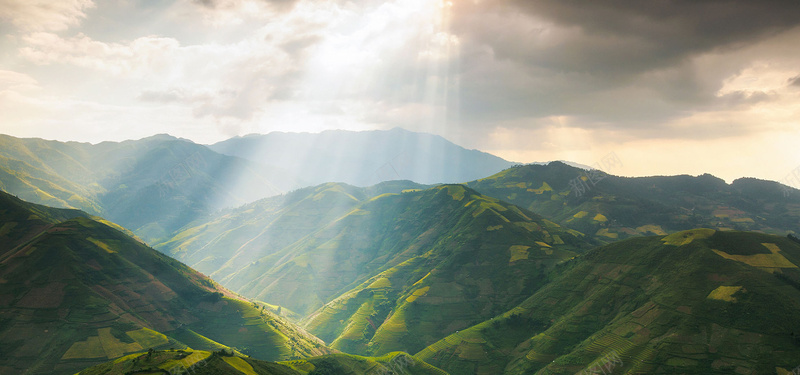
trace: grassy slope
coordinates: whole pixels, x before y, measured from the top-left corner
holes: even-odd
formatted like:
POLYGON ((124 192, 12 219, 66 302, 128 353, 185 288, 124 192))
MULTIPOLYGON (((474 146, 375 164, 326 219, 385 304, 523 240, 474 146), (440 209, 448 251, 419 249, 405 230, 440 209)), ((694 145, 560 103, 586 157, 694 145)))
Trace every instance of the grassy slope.
POLYGON ((512 306, 540 286, 547 269, 589 246, 580 233, 562 228, 531 213, 457 185, 449 185, 426 190, 408 189, 421 187, 407 182, 395 182, 374 187, 369 190, 333 183, 300 190, 284 197, 263 200, 225 213, 208 221, 195 223, 159 247, 201 269, 214 270, 225 285, 245 295, 289 308, 303 316, 314 313, 305 323, 308 328, 339 349, 356 353, 384 353, 396 350, 415 351, 458 329, 467 327, 497 314, 512 306))
POLYGON ((232 346, 255 357, 273 360, 293 358, 327 352, 318 341, 257 305, 240 299, 201 274, 129 237, 114 228, 93 220, 80 211, 53 209, 24 202, 0 192, 0 372, 7 374, 26 372, 35 374, 70 373, 77 369, 149 347, 186 347, 214 349, 223 346, 232 346))
POLYGON ((377 195, 402 191, 408 189, 425 187, 409 181, 394 181, 379 184, 369 188, 359 188, 343 184, 330 183, 297 190, 285 195, 265 199, 234 209, 227 210, 210 218, 195 221, 164 242, 155 244, 156 248, 175 257, 201 271, 210 274, 218 280, 263 257, 270 255, 315 232, 329 223, 346 215, 357 205, 377 195))
POLYGON ((786 187, 788 194, 784 195, 783 187, 774 182, 751 179, 738 179, 730 185, 711 175, 628 178, 606 175, 596 185, 587 180, 588 190, 579 196, 570 189, 570 182, 582 176, 587 177, 586 172, 559 162, 554 162, 547 165, 529 165, 510 168, 492 176, 468 183, 470 187, 484 194, 502 199, 540 214, 562 224, 609 242, 633 236, 664 234, 699 227, 706 227, 724 230, 751 230, 779 234, 800 233, 800 191, 786 187))
POLYGON ((8 158, 0 155, 0 190, 11 192, 24 199, 62 208, 78 208, 96 214, 101 212, 100 203, 97 197, 97 192, 90 188, 86 188, 76 183, 63 178, 50 171, 45 171, 32 166, 26 162, 8 158))
POLYGON ((286 306, 302 314, 314 312, 304 323, 308 329, 339 349, 355 353, 381 354, 397 350, 416 351, 450 333, 489 318, 516 304, 541 285, 546 270, 588 246, 577 232, 562 228, 531 213, 478 194, 460 185, 447 185, 427 190, 380 196, 358 206, 351 213, 282 251, 250 265, 232 276, 248 282, 239 290, 245 294, 286 306))
POLYGON ((81 371, 79 375, 120 375, 132 373, 157 373, 165 371, 175 374, 189 373, 199 375, 232 374, 257 375, 322 375, 345 374, 356 375, 379 374, 432 375, 447 375, 446 373, 404 353, 393 353, 380 357, 363 357, 344 354, 336 354, 278 363, 262 361, 247 357, 230 355, 230 353, 186 350, 170 350, 135 354, 115 361, 95 366, 81 371))
POLYGON ((614 372, 709 374, 762 374, 789 371, 800 362, 800 318, 795 314, 800 307, 800 245, 782 237, 755 233, 718 231, 702 229, 661 236, 629 239, 594 250, 562 266, 557 278, 518 306, 499 316, 450 336, 417 353, 416 357, 453 373, 464 374, 526 374, 530 373, 573 374, 594 364, 611 363, 614 372), (604 362, 602 358, 611 353, 618 353, 620 362, 604 362))

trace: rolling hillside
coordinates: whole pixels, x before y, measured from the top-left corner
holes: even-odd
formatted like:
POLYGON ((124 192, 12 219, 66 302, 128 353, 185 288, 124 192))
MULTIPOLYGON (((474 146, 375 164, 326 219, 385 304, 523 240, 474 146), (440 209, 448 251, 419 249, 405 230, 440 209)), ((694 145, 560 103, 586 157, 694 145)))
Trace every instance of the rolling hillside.
POLYGON ((700 227, 729 230, 761 231, 775 234, 800 233, 800 191, 773 182, 746 178, 739 179, 730 184, 711 175, 646 177, 628 178, 587 171, 558 162, 552 162, 546 165, 528 165, 509 168, 497 174, 468 183, 470 187, 484 194, 498 198, 528 209, 561 224, 608 242, 635 236, 664 234, 700 227))
POLYGON ((343 184, 326 184, 288 194, 281 203, 272 198, 233 210, 209 222, 196 223, 160 247, 179 258, 195 261, 198 268, 221 269, 212 275, 229 288, 249 297, 279 305, 307 317, 304 321, 306 328, 340 350, 357 354, 382 354, 397 350, 411 352, 419 350, 447 334, 489 318, 513 306, 541 286, 549 269, 591 246, 579 232, 561 227, 530 212, 480 194, 461 185, 445 185, 423 190, 401 190, 410 183, 393 183, 373 188, 372 193, 343 184))
POLYGON ((359 204, 381 194, 396 194, 409 189, 426 188, 426 186, 407 181, 390 181, 367 188, 360 188, 343 184, 331 183, 300 189, 284 195, 264 199, 238 208, 225 210, 214 215, 191 223, 166 241, 153 245, 159 250, 170 255, 219 280, 265 256, 273 254, 301 239, 316 232, 330 223, 350 213, 359 204))
MULTIPOLYGON (((304 326, 337 349, 353 353, 381 354, 397 350, 415 352, 446 335, 497 314, 542 286, 550 269, 588 247, 580 233, 560 227, 532 213, 482 195, 460 185, 446 185, 432 189, 375 199, 294 249, 294 260, 278 265, 275 270, 244 286, 242 293, 253 292, 273 283, 280 285, 303 276, 295 259, 307 254, 308 259, 319 258, 337 260, 310 263, 316 281, 314 291, 323 302, 328 295, 337 297, 304 319, 304 326), (343 286, 349 287, 341 294, 329 293, 343 286), (354 280, 352 288, 345 283, 354 280)), ((239 273, 247 276, 250 266, 239 273)))
POLYGON ((425 375, 448 375, 443 371, 433 367, 404 353, 391 353, 381 357, 363 357, 344 354, 336 354, 276 363, 257 360, 252 358, 239 356, 223 350, 213 352, 189 350, 171 350, 132 354, 116 361, 103 364, 81 371, 79 375, 120 375, 136 373, 155 373, 213 375, 217 374, 270 375, 377 375, 388 374, 425 375))
POLYGON ((95 215, 101 215, 128 228, 147 241, 160 238, 200 216, 221 208, 237 206, 303 185, 288 172, 237 158, 218 154, 201 145, 164 135, 155 136, 135 141, 105 142, 94 145, 86 143, 50 141, 38 139, 23 139, 0 135, 0 189, 36 203, 65 208, 77 208, 95 215))
POLYGON ((329 182, 341 182, 358 186, 369 186, 388 180, 410 180, 425 184, 448 183, 458 183, 472 180, 496 173, 514 164, 493 155, 475 150, 467 150, 438 136, 395 128, 387 131, 367 131, 359 132, 331 130, 316 134, 306 133, 287 133, 275 132, 264 135, 257 134, 233 138, 208 146, 215 151, 297 172, 300 178, 314 185, 329 182))
POLYGON ((222 288, 205 276, 131 238, 124 233, 80 211, 55 209, 28 203, 0 192, 0 374, 70 374, 85 367, 149 348, 188 348, 212 350, 232 347, 242 353, 269 360, 281 360, 327 353, 326 349, 319 340, 274 315, 264 306, 246 301, 222 288))
POLYGON ((796 313, 800 307, 800 244, 784 237, 748 232, 725 232, 708 229, 696 229, 663 236, 633 238, 596 249, 558 267, 554 280, 517 306, 496 317, 447 337, 417 353, 416 357, 455 374, 574 374, 584 370, 612 373, 687 374, 787 374, 800 364, 800 318, 796 313))

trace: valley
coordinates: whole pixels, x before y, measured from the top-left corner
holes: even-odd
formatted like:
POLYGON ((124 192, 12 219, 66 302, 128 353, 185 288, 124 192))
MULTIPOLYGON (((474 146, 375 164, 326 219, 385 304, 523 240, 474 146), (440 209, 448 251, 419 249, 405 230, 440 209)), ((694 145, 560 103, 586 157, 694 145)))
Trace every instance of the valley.
POLYGON ((131 372, 281 374, 369 374, 393 372, 411 374, 571 374, 603 368, 610 373, 789 374, 800 356, 800 322, 793 313, 800 308, 800 243, 790 237, 800 231, 800 194, 783 194, 787 187, 768 181, 741 178, 729 184, 710 175, 627 178, 604 174, 589 190, 576 195, 569 181, 596 173, 559 162, 512 166, 478 179, 457 184, 425 184, 407 180, 393 180, 363 187, 332 181, 300 188, 301 180, 268 173, 276 169, 170 137, 160 136, 132 143, 87 145, 5 138, 3 186, 21 197, 2 193, 0 203, 0 371, 10 374, 126 374, 131 372), (190 172, 159 193, 159 173, 171 173, 168 159, 190 172), (228 184, 225 175, 248 174, 255 178, 242 184, 228 184), (103 149, 109 154, 101 164, 89 155, 103 149), (127 164, 117 177, 108 173, 127 164))
POLYGON ((465 0, 0 0, 0 375, 800 375, 800 18, 800 0, 653 1, 465 0))

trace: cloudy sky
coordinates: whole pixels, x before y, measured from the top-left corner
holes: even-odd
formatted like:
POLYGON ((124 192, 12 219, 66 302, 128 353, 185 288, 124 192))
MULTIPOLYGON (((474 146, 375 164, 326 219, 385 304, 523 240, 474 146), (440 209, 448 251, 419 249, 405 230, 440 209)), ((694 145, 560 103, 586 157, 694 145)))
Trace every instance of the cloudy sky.
POLYGON ((623 164, 608 172, 621 175, 690 174, 711 173, 729 180, 745 175, 782 181, 800 166, 800 2, 793 0, 592 0, 164 0, 0 0, 0 133, 23 137, 86 141, 136 139, 164 132, 206 144, 238 135, 276 131, 366 130, 399 127, 438 134, 463 146, 483 150, 519 162, 565 159, 592 165, 613 151, 623 164))

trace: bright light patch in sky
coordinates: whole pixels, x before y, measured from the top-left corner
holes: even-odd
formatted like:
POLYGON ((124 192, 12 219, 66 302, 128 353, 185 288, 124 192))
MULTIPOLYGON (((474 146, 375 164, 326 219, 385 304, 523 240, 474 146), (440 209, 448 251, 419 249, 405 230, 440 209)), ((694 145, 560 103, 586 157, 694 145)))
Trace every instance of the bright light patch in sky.
POLYGON ((800 94, 800 4, 788 0, 708 2, 686 1, 659 3, 600 1, 580 4, 553 0, 457 0, 445 1, 404 0, 324 1, 300 0, 179 0, 156 2, 140 0, 0 0, 0 132, 16 136, 87 141, 136 139, 163 132, 207 144, 238 135, 276 131, 368 130, 398 127, 441 135, 465 147, 480 149, 514 161, 527 162, 566 159, 589 165, 610 151, 628 160, 618 174, 640 175, 708 172, 730 180, 745 175, 779 180, 800 164, 800 155, 787 146, 799 144, 800 94))

